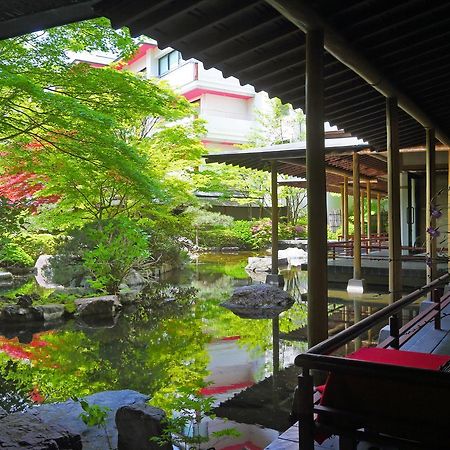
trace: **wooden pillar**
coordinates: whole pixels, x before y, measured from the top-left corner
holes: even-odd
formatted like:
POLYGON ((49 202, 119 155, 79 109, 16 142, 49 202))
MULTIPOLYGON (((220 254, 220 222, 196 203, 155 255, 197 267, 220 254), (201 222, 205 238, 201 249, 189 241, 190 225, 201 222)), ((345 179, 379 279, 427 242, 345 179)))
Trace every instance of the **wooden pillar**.
POLYGON ((272 319, 272 327, 273 349, 273 376, 274 384, 278 377, 278 373, 280 369, 280 361, 279 357, 280 353, 280 338, 279 333, 280 335, 279 322, 279 316, 275 317, 277 318, 272 319))
POLYGON ((371 235, 371 215, 372 211, 371 206, 371 184, 369 180, 367 182, 367 231, 367 235, 369 239, 371 235))
POLYGON ((381 222, 381 194, 379 193, 377 193, 377 236, 380 237, 381 235, 381 227, 382 229, 381 222))
POLYGON ((341 222, 342 236, 344 236, 344 187, 343 184, 340 188, 341 212, 340 216, 341 218, 341 222))
MULTIPOLYGON (((426 130, 426 220, 427 228, 430 227, 434 229, 436 226, 436 220, 431 214, 433 203, 435 203, 436 187, 435 174, 436 166, 435 161, 436 157, 435 152, 435 139, 434 130, 427 128, 426 130)), ((431 259, 427 265, 426 271, 427 275, 427 283, 431 282, 436 276, 436 243, 437 237, 433 238, 430 233, 426 232, 426 247, 427 257, 431 259)))
POLYGON ((278 274, 279 269, 278 262, 278 231, 279 219, 278 196, 278 188, 277 179, 278 175, 277 168, 277 162, 272 160, 271 165, 271 202, 272 206, 271 211, 272 228, 271 237, 271 273, 266 278, 266 283, 270 284, 281 285, 283 284, 283 277, 278 274))
POLYGON ((361 234, 364 235, 365 231, 365 209, 364 200, 365 196, 363 191, 361 190, 360 194, 361 202, 360 200, 361 219, 361 234))
POLYGON ((353 155, 353 178, 354 220, 354 240, 353 244, 354 248, 353 265, 353 277, 356 281, 361 279, 361 224, 360 219, 361 215, 360 206, 360 184, 359 161, 359 154, 355 152, 353 155))
MULTIPOLYGON (((450 188, 448 189, 447 202, 448 211, 447 214, 447 223, 449 227, 450 225, 450 188)), ((448 184, 446 185, 450 186, 450 150, 448 153, 448 184)), ((448 234, 447 235, 447 248, 450 249, 450 238, 448 234)), ((448 260, 448 269, 450 272, 450 257, 448 260)))
POLYGON ((343 192, 343 234, 344 240, 348 240, 349 233, 348 202, 348 177, 346 176, 344 177, 343 192))
POLYGON ((398 113, 397 100, 394 98, 386 98, 386 118, 387 140, 388 184, 388 198, 389 202, 388 213, 389 255, 389 283, 390 299, 391 303, 400 298, 401 294, 401 236, 400 213, 400 182, 399 178, 400 172, 398 131, 398 113))
POLYGON ((308 208, 308 345, 312 346, 328 338, 327 263, 327 222, 326 199, 325 149, 324 126, 323 75, 323 30, 311 30, 306 33, 306 157, 308 208))

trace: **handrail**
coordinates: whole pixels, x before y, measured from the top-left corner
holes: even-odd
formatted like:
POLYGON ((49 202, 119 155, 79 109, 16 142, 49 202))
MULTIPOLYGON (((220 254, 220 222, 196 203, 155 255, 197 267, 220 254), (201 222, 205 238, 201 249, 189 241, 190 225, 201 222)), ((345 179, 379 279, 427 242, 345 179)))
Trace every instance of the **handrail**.
MULTIPOLYGON (((338 349, 375 325, 400 311, 404 307, 412 303, 445 282, 450 278, 450 273, 446 273, 428 284, 406 295, 397 301, 376 312, 330 338, 314 346, 307 351, 308 354, 326 355, 338 349)), ((295 365, 301 365, 302 355, 300 354, 295 359, 295 365)))

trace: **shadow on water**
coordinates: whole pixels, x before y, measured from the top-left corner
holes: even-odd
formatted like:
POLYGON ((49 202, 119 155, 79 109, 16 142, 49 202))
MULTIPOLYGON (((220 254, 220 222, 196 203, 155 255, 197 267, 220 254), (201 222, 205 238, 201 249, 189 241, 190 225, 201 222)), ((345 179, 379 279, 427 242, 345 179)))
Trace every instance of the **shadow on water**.
MULTIPOLYGON (((25 341, 17 337, 21 329, 0 337, 0 381, 7 380, 2 386, 0 405, 9 410, 22 406, 23 402, 58 401, 74 396, 80 397, 97 391, 113 389, 133 389, 150 395, 152 404, 168 411, 176 410, 180 391, 215 396, 216 415, 243 423, 258 424, 281 431, 287 428, 292 394, 296 384, 297 370, 292 364, 296 354, 306 349, 307 293, 307 273, 296 270, 285 271, 286 287, 295 299, 295 305, 275 322, 265 319, 242 319, 220 306, 220 302, 228 298, 235 286, 258 282, 244 270, 249 254, 205 254, 182 270, 168 274, 162 284, 196 289, 195 296, 169 290, 156 301, 147 298, 142 305, 123 311, 115 326, 110 328, 82 327, 74 320, 51 329, 34 330, 25 341)), ((345 290, 329 289, 329 324, 332 335, 385 305, 389 301, 386 295, 374 293, 352 298, 345 290)), ((361 345, 373 345, 376 341, 379 330, 373 330, 341 351, 349 353, 361 345)), ((406 314, 416 314, 413 309, 406 314)))

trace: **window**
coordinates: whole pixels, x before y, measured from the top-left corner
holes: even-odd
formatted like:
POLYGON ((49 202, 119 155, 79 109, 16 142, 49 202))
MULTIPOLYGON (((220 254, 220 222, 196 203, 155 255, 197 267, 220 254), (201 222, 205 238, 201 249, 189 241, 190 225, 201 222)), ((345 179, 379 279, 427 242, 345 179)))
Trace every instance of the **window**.
POLYGON ((181 53, 175 50, 161 57, 158 62, 158 67, 159 77, 179 66, 182 60, 181 53))

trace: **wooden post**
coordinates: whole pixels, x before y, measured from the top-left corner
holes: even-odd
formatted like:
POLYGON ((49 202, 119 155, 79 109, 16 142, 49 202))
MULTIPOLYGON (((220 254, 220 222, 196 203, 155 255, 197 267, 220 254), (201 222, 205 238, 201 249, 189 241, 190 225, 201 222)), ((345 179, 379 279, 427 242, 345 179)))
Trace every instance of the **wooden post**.
POLYGON ((349 228, 348 207, 348 177, 346 176, 344 177, 343 192, 343 201, 344 199, 343 206, 343 237, 345 241, 348 240, 349 232, 348 233, 349 228))
POLYGON ((380 193, 377 193, 377 236, 380 237, 381 237, 381 195, 380 193))
POLYGON ((326 198, 325 148, 324 127, 323 76, 323 30, 311 30, 306 33, 306 157, 308 208, 308 345, 312 346, 322 341, 328 337, 327 266, 327 221, 326 198))
POLYGON ((313 378, 308 369, 302 368, 302 374, 298 378, 298 400, 299 422, 300 426, 299 427, 299 449, 304 450, 314 450, 314 410, 313 412, 314 404, 314 385, 313 378))
MULTIPOLYGON (((436 219, 431 215, 433 203, 435 203, 436 187, 436 174, 435 172, 436 168, 435 161, 436 157, 435 152, 435 139, 434 130, 427 128, 426 130, 426 223, 426 228, 430 227, 434 229, 436 226, 436 219)), ((433 238, 430 233, 426 232, 426 247, 427 257, 431 259, 426 268, 427 278, 427 283, 431 282, 436 277, 436 243, 437 237, 433 238)))
MULTIPOLYGON (((371 206, 371 185, 370 181, 367 181, 367 208, 367 236, 370 240, 371 235, 371 215, 372 211, 371 206)), ((369 242, 369 249, 370 247, 370 241, 369 242)))
POLYGON ((353 245, 354 249, 353 254, 353 277, 356 281, 361 279, 361 225, 360 218, 361 214, 360 207, 360 189, 359 166, 359 154, 355 152, 353 155, 353 183, 354 215, 354 240, 353 245))
MULTIPOLYGON (((447 227, 449 227, 450 225, 450 150, 448 153, 448 181, 447 185, 449 186, 447 200, 447 205, 448 209, 447 216, 447 227)), ((450 239, 448 234, 447 237, 447 249, 450 249, 450 239)), ((450 257, 448 260, 448 269, 450 272, 450 257)), ((448 250, 447 255, 448 253, 450 250, 448 250)))
POLYGON ((365 209, 364 200, 365 196, 363 191, 361 190, 360 194, 361 198, 360 204, 361 214, 361 234, 364 235, 365 231, 365 209))
POLYGON ((401 283, 401 236, 400 213, 400 184, 399 177, 400 173, 399 152, 398 129, 398 113, 397 100, 394 98, 386 98, 386 118, 387 140, 388 184, 388 196, 389 204, 388 211, 389 257, 389 281, 390 301, 391 303, 400 298, 402 286, 401 283))
POLYGON ((280 335, 279 320, 279 316, 276 316, 272 321, 272 345, 273 343, 272 351, 273 373, 272 378, 274 389, 274 393, 275 397, 274 400, 280 400, 276 394, 280 391, 278 391, 280 364, 280 335))
POLYGON ((344 236, 344 187, 343 184, 340 188, 341 212, 340 216, 341 218, 341 222, 342 236, 344 236))
POLYGON ((279 219, 278 196, 278 188, 277 179, 278 175, 277 168, 277 162, 272 160, 271 165, 271 202, 272 206, 271 211, 272 228, 271 235, 271 273, 266 278, 266 283, 270 284, 281 285, 283 284, 283 277, 278 274, 279 269, 278 260, 278 231, 279 219))

